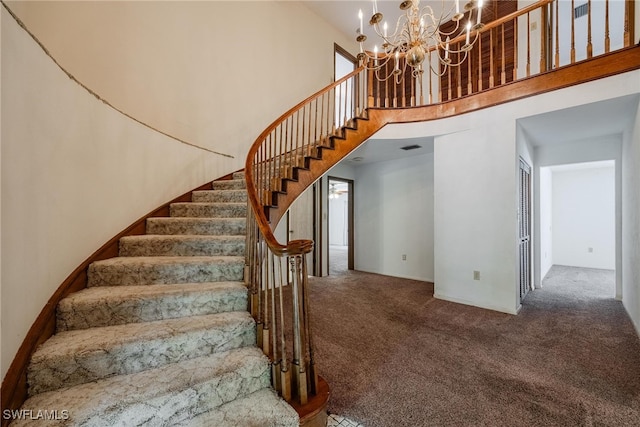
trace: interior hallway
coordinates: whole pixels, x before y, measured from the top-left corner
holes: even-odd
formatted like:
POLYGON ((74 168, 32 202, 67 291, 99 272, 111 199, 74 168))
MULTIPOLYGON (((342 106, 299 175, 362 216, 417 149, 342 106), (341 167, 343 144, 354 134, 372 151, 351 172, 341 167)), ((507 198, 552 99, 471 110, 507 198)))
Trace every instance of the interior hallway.
POLYGON ((432 284, 352 271, 323 278, 312 278, 310 295, 319 370, 331 386, 330 412, 345 416, 367 427, 468 425, 515 426, 593 425, 640 426, 640 341, 621 303, 612 297, 614 275, 612 271, 553 266, 541 288, 529 293, 518 317, 434 299, 432 284))

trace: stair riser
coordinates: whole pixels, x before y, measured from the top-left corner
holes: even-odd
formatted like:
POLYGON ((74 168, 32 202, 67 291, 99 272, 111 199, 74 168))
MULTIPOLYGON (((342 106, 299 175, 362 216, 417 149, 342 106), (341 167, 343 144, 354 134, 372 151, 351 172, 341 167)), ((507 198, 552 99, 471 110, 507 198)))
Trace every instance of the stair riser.
POLYGON ((165 235, 246 235, 246 219, 242 218, 235 219, 231 218, 151 218, 147 220, 146 230, 147 234, 165 235))
POLYGON ((198 203, 246 203, 248 199, 246 191, 242 190, 234 191, 215 191, 194 191, 192 194, 192 201, 198 203))
POLYGON ((247 213, 247 204, 206 204, 184 203, 178 203, 170 205, 170 213, 171 217, 187 217, 210 218, 245 218, 247 213))
POLYGON ((55 358, 39 358, 37 352, 29 366, 27 375, 30 396, 40 393, 111 377, 117 375, 130 374, 147 370, 193 358, 253 345, 255 341, 254 322, 239 323, 230 329, 198 329, 171 336, 171 331, 166 331, 166 335, 152 340, 123 343, 116 347, 91 351, 84 354, 69 354, 65 357, 55 358))
POLYGON ((89 266, 87 287, 98 286, 126 286, 183 283, 195 283, 225 281, 243 281, 244 262, 235 258, 231 260, 226 260, 207 263, 161 264, 150 263, 142 265, 103 265, 99 263, 94 263, 89 266))
POLYGON ((121 257, 152 256, 244 256, 245 252, 245 239, 243 237, 236 239, 194 239, 184 238, 183 240, 175 239, 123 238, 120 242, 120 249, 119 253, 121 257))
POLYGON ((126 324, 137 323, 179 318, 189 316, 196 316, 235 311, 243 311, 247 309, 247 290, 237 290, 233 289, 222 291, 207 291, 165 295, 149 296, 143 296, 122 300, 113 299, 100 301, 99 304, 92 301, 76 303, 64 300, 59 304, 57 312, 57 324, 58 332, 126 324))

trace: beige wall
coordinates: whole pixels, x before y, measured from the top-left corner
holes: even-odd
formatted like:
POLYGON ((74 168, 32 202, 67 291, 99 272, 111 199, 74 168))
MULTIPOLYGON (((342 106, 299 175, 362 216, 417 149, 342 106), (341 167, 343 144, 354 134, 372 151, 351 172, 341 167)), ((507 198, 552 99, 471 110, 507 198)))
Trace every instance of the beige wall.
POLYGON ((349 46, 349 40, 340 40, 330 26, 298 4, 291 2, 11 2, 10 6, 65 69, 114 106, 163 131, 192 143, 233 157, 219 156, 163 136, 131 120, 99 101, 67 77, 2 8, 2 136, 1 181, 2 187, 1 366, 3 379, 18 348, 38 314, 58 286, 86 258, 117 233, 148 212, 176 196, 217 177, 243 167, 244 157, 251 143, 270 122, 294 104, 329 83, 333 74, 333 41, 349 46))

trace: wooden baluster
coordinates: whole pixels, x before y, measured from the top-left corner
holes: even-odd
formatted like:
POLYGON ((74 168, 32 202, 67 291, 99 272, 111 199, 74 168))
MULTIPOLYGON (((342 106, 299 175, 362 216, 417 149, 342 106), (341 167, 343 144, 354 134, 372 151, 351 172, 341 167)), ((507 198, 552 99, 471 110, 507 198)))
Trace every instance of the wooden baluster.
POLYGON ((409 92, 408 105, 404 105, 407 106, 415 106, 415 94, 417 87, 418 82, 416 78, 414 76, 412 71, 411 73, 411 77, 409 80, 409 92))
POLYGON ((313 155, 315 158, 318 154, 318 139, 319 141, 318 134, 318 123, 321 123, 321 120, 319 120, 318 113, 318 100, 317 97, 314 101, 315 105, 314 120, 314 125, 312 145, 311 148, 315 151, 309 154, 313 155))
POLYGON ((478 91, 482 91, 483 89, 482 74, 482 36, 483 35, 479 34, 478 39, 478 91))
POLYGON ((301 309, 300 280, 300 271, 299 267, 300 261, 300 256, 290 257, 291 269, 293 277, 292 286, 293 332, 293 357, 294 379, 301 405, 307 404, 308 398, 306 376, 306 371, 304 365, 302 350, 303 336, 301 309))
MULTIPOLYGON (((429 68, 428 66, 429 71, 428 76, 429 82, 429 87, 428 100, 429 104, 433 104, 433 92, 432 81, 433 75, 430 71, 431 70, 430 55, 429 56, 429 68)), ((424 106, 424 102, 420 103, 424 106)), ((422 93, 421 96, 422 98, 422 93)), ((423 99, 421 100, 424 101, 423 99)))
POLYGON ((495 71, 494 66, 494 33, 494 29, 491 29, 489 35, 490 33, 490 59, 489 64, 490 62, 490 68, 489 73, 490 71, 489 80, 489 88, 493 88, 494 86, 494 75, 495 71))
POLYGON ((559 35, 559 0, 554 0, 555 6, 555 68, 559 68, 560 64, 560 60, 559 35))
POLYGON ((530 75, 530 57, 531 47, 530 26, 530 13, 527 13, 527 57, 526 72, 526 76, 529 77, 530 75))
MULTIPOLYGON (((467 63, 468 70, 467 71, 467 93, 468 95, 473 93, 473 88, 472 63, 472 50, 469 50, 467 54, 468 54, 467 63)), ((460 43, 459 43, 459 49, 460 47, 460 43)))
POLYGON ((315 123, 313 119, 314 118, 312 105, 310 102, 308 111, 308 133, 306 143, 302 145, 301 153, 301 166, 304 166, 305 161, 304 157, 306 152, 307 156, 310 154, 309 150, 312 146, 314 142, 312 138, 312 135, 315 129, 315 123))
POLYGON ((501 26, 501 79, 500 77, 501 84, 505 84, 506 82, 506 61, 505 48, 506 50, 505 41, 505 26, 503 23, 501 26))
POLYGON ((285 284, 283 276, 282 266, 283 258, 278 258, 279 284, 279 307, 280 323, 281 327, 279 331, 280 333, 280 349, 281 363, 280 369, 281 397, 287 401, 291 401, 292 395, 291 390, 291 373, 289 369, 289 364, 287 358, 287 351, 284 326, 285 325, 284 318, 284 305, 283 288, 285 284))
POLYGON ((385 83, 385 96, 384 107, 387 108, 390 106, 390 78, 388 78, 389 74, 389 66, 391 61, 389 61, 385 67, 386 78, 385 83))
POLYGON ((271 344, 270 341, 271 332, 270 323, 270 317, 269 315, 270 309, 269 305, 270 301, 270 276, 269 259, 268 254, 270 251, 267 245, 265 243, 263 256, 264 260, 264 300, 263 310, 264 308, 263 319, 262 342, 262 352, 266 355, 273 361, 272 355, 270 353, 271 344))
MULTIPOLYGON (((457 96, 458 98, 462 97, 462 78, 461 65, 455 68, 457 68, 457 96)), ((457 52, 457 62, 460 63, 461 57, 461 52, 457 52)))
POLYGON ((254 279, 258 285, 258 315, 256 321, 256 333, 257 343, 258 347, 262 347, 263 323, 262 314, 263 316, 263 293, 262 270, 261 254, 263 242, 261 235, 256 247, 256 258, 254 262, 256 263, 256 276, 254 279))
POLYGON ((624 28, 624 47, 629 47, 634 43, 635 25, 634 17, 635 13, 635 0, 625 0, 625 5, 624 28))
POLYGON ((294 167, 297 163, 296 155, 297 157, 296 149, 299 142, 303 137, 305 129, 304 126, 304 114, 305 112, 304 105, 302 109, 297 111, 296 115, 297 128, 295 136, 292 134, 291 146, 289 152, 289 176, 293 178, 294 172, 294 167))
MULTIPOLYGON (((285 121, 284 132, 284 143, 286 147, 286 157, 285 176, 290 179, 293 178, 293 116, 285 121), (291 127, 291 132, 289 132, 289 127, 291 127)), ((295 115, 297 120, 299 120, 300 116, 296 111, 295 115)), ((303 112, 304 115, 304 109, 303 112)))
POLYGON ((451 73, 451 69, 452 68, 448 67, 446 72, 447 76, 447 100, 451 100, 452 98, 452 88, 451 73))
POLYGON ((548 22, 547 5, 541 7, 540 12, 541 17, 540 28, 540 66, 539 73, 547 72, 547 51, 548 41, 547 36, 548 22))
POLYGON ((325 93, 320 100, 321 104, 320 109, 320 124, 319 135, 320 145, 322 146, 326 145, 324 143, 326 136, 326 131, 324 127, 325 121, 325 114, 324 103, 325 105, 324 99, 326 95, 325 93))
POLYGON ((513 61, 514 59, 514 65, 512 73, 512 81, 516 81, 517 79, 518 61, 518 19, 517 17, 514 21, 514 35, 513 39, 514 39, 513 45, 514 44, 513 48, 514 56, 513 61))
POLYGON ((378 76, 374 70, 372 73, 372 80, 375 80, 376 84, 376 99, 375 104, 376 108, 381 106, 380 87, 380 79, 376 77, 378 76))
POLYGON ((575 13, 574 0, 571 0, 571 41, 570 62, 571 64, 575 63, 576 56, 575 45, 575 13))
POLYGON ((395 75, 392 77, 393 91, 393 104, 392 102, 393 107, 397 107, 398 96, 397 92, 398 86, 395 75))
POLYGON ((592 17, 591 4, 591 0, 588 0, 587 5, 588 10, 587 33, 587 47, 586 45, 587 53, 587 58, 592 58, 593 56, 592 33, 592 17))
POLYGON ((344 126, 349 126, 351 117, 350 118, 350 113, 348 110, 348 89, 347 80, 340 85, 344 85, 343 94, 344 110, 343 108, 344 116, 344 126))
POLYGON ((309 390, 312 394, 316 394, 318 390, 318 375, 315 366, 315 361, 310 318, 310 308, 308 290, 308 274, 307 270, 306 255, 301 255, 302 272, 301 276, 302 280, 302 306, 304 315, 303 319, 304 323, 305 341, 305 346, 308 352, 308 360, 306 361, 307 371, 309 375, 309 390))
POLYGON ((272 377, 273 385, 276 390, 281 389, 278 387, 279 379, 279 375, 277 375, 277 367, 279 362, 278 353, 277 333, 278 325, 276 313, 276 280, 275 257, 273 253, 269 250, 269 254, 271 267, 271 303, 270 321, 271 325, 271 335, 270 339, 271 343, 271 348, 270 350, 272 355, 271 359, 273 363, 272 366, 272 377))
POLYGON ((605 47, 605 53, 609 53, 610 51, 610 37, 609 16, 609 0, 605 0, 605 43, 604 41, 605 47))

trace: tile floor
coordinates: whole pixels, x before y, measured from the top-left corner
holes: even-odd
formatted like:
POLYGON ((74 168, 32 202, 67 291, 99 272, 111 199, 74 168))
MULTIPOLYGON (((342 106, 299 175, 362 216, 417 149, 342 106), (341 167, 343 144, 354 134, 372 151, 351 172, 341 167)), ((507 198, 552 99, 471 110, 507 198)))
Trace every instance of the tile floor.
POLYGON ((365 427, 365 426, 342 416, 333 414, 329 414, 327 422, 327 427, 365 427))

